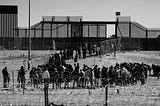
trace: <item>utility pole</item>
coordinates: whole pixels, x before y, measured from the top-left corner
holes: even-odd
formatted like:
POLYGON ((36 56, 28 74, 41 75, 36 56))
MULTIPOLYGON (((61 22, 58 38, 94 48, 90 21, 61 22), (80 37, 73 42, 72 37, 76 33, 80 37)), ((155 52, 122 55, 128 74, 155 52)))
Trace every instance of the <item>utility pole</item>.
POLYGON ((116 12, 116 20, 115 33, 115 37, 116 39, 118 35, 117 34, 118 25, 119 21, 119 16, 122 14, 120 12, 116 12))
POLYGON ((118 29, 119 19, 119 17, 121 13, 120 12, 116 12, 116 20, 115 33, 115 38, 116 40, 114 46, 114 58, 116 56, 117 46, 116 46, 118 42, 117 40, 118 36, 118 32, 117 34, 118 29))

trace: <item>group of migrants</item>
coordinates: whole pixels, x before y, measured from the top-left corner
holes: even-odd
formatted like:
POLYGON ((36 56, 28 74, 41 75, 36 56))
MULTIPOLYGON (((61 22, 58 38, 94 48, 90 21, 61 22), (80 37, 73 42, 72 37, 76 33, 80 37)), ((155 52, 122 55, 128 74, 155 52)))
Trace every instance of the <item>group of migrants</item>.
POLYGON ((96 56, 101 55, 102 49, 100 45, 101 44, 91 44, 85 45, 87 44, 83 44, 79 47, 77 48, 79 49, 68 49, 60 51, 61 56, 63 56, 63 59, 74 59, 74 62, 77 62, 78 57, 79 59, 83 58, 84 60, 87 56, 91 56, 96 55, 96 56))
POLYGON ((42 76, 43 72, 46 71, 49 73, 49 77, 47 81, 50 84, 52 84, 52 88, 54 89, 63 88, 71 88, 69 87, 76 88, 84 88, 89 87, 93 88, 98 87, 103 87, 106 85, 113 85, 126 86, 130 84, 135 84, 139 82, 143 85, 144 84, 145 84, 149 73, 151 72, 151 68, 149 65, 142 63, 125 63, 127 62, 121 63, 116 63, 116 65, 108 67, 103 66, 101 69, 98 65, 95 65, 90 67, 85 64, 80 68, 80 67, 79 63, 74 63, 73 67, 71 64, 67 63, 61 58, 60 54, 54 54, 49 60, 48 64, 42 65, 37 66, 37 68, 33 67, 34 68, 30 71, 30 75, 31 83, 34 87, 38 87, 39 84, 43 83, 42 76))
POLYGON ((157 77, 158 80, 160 76, 160 65, 158 65, 152 64, 153 73, 154 74, 152 75, 157 77))
MULTIPOLYGON (((69 87, 78 88, 84 88, 89 87, 93 88, 98 87, 103 87, 106 85, 113 85, 126 86, 130 84, 135 84, 139 82, 143 85, 144 84, 147 82, 148 72, 150 76, 151 74, 151 70, 153 70, 153 74, 154 74, 159 78, 160 73, 159 71, 159 67, 158 65, 154 65, 150 66, 146 64, 142 63, 126 63, 128 62, 120 63, 116 63, 116 64, 109 67, 103 66, 101 69, 98 65, 90 66, 84 64, 81 68, 78 62, 75 62, 74 65, 70 65, 72 64, 66 62, 63 54, 61 53, 56 53, 50 57, 48 63, 46 64, 36 66, 38 67, 33 67, 29 73, 30 85, 34 87, 34 88, 38 88, 41 84, 45 83, 52 84, 52 88, 54 89, 63 88, 71 88, 69 87), (154 70, 158 70, 158 71, 156 71, 154 70)), ((22 65, 19 71, 18 69, 18 74, 17 78, 18 86, 24 88, 26 83, 25 73, 26 73, 24 68, 22 65)), ((6 67, 2 70, 3 78, 3 87, 5 88, 9 87, 10 78, 10 74, 7 69, 7 67, 6 67)))

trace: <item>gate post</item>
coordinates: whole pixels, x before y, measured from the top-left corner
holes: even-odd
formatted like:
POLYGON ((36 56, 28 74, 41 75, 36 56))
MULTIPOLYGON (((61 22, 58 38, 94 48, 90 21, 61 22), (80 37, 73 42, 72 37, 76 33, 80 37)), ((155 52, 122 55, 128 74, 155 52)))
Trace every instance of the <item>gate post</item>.
POLYGON ((45 99, 44 97, 45 101, 45 106, 48 106, 48 92, 49 82, 50 76, 47 68, 42 74, 42 78, 44 81, 44 95, 45 99))
POLYGON ((13 96, 14 94, 14 70, 12 70, 12 76, 13 88, 13 96))
POLYGON ((45 106, 48 106, 48 86, 47 82, 44 82, 44 92, 45 102, 45 106))
POLYGON ((106 84, 105 91, 105 106, 108 106, 108 86, 106 84))

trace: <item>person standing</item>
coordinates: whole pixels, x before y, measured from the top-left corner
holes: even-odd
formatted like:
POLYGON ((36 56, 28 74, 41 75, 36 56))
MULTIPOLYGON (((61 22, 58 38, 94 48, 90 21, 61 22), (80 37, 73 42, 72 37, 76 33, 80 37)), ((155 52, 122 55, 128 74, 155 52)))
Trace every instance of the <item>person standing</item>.
POLYGON ((45 106, 48 106, 48 89, 49 83, 50 75, 47 68, 46 68, 42 74, 42 76, 44 83, 44 88, 45 102, 45 106))
POLYGON ((78 60, 78 54, 76 50, 74 58, 74 62, 77 62, 78 60))
POLYGON ((86 48, 85 43, 82 47, 83 55, 83 59, 87 58, 86 57, 86 48))
POLYGON ((23 63, 24 70, 26 70, 26 60, 24 58, 23 63))
POLYGON ((7 72, 7 67, 6 67, 2 70, 3 78, 3 87, 6 88, 9 86, 10 77, 8 71, 7 72))
POLYGON ((47 68, 43 71, 42 76, 44 83, 44 85, 48 86, 50 77, 50 75, 47 68))
POLYGON ((18 73, 17 81, 19 84, 18 83, 19 86, 17 87, 25 88, 25 70, 23 66, 22 65, 18 73))

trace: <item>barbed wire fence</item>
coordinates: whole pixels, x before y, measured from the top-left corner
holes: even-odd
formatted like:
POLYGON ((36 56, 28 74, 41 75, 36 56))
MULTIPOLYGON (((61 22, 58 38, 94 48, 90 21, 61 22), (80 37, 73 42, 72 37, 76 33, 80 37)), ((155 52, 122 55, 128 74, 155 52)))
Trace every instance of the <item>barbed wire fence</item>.
MULTIPOLYGON (((142 96, 146 98, 152 97, 151 93, 148 95, 135 93, 131 94, 132 91, 134 91, 134 88, 132 88, 130 92, 123 90, 122 93, 118 94, 117 95, 116 88, 112 88, 108 87, 108 94, 107 92, 108 99, 106 100, 106 96, 105 92, 106 92, 105 88, 95 89, 79 89, 79 92, 77 92, 73 89, 63 89, 55 90, 49 89, 49 102, 60 105, 62 104, 65 106, 106 106, 106 102, 107 102, 108 106, 115 106, 120 105, 118 106, 128 105, 133 106, 137 105, 136 102, 128 102, 123 99, 124 98, 129 98, 125 100, 131 100, 133 96, 137 97, 142 97, 142 96), (67 97, 67 96, 71 95, 73 95, 72 96, 77 95, 77 97, 75 96, 74 99, 68 98, 67 97), (59 94, 55 92, 65 92, 60 95, 59 94), (79 94, 80 95, 83 96, 77 100, 79 94)), ((17 85, 18 85, 16 78, 17 79, 18 70, 12 70, 10 74, 11 78, 10 84, 9 88, 5 89, 1 88, 1 90, 0 95, 4 95, 0 97, 0 106, 11 106, 16 105, 35 106, 44 106, 44 97, 43 88, 39 89, 26 89, 24 93, 22 87, 21 89, 17 89, 17 85)), ((31 86, 27 84, 26 82, 26 86, 31 86)), ((119 89, 125 89, 123 87, 119 89)))
MULTIPOLYGON (((119 94, 117 94, 116 90, 115 92, 116 88, 112 88, 108 87, 108 99, 106 102, 106 99, 105 88, 97 89, 93 89, 87 92, 87 89, 81 89, 81 91, 80 92, 76 92, 73 90, 72 89, 68 90, 69 91, 68 93, 65 89, 65 93, 61 95, 57 95, 56 91, 57 92, 64 92, 64 90, 56 90, 58 91, 49 90, 49 101, 51 104, 51 102, 58 105, 70 106, 118 106, 116 105, 121 106, 127 105, 128 106, 142 105, 138 104, 136 101, 130 102, 132 101, 134 95, 135 99, 137 97, 143 98, 141 97, 149 98, 153 96, 151 95, 146 96, 145 94, 131 94, 127 91, 123 91, 119 94), (72 96, 77 95, 77 96, 71 98, 67 98, 67 95, 71 94, 69 93, 73 93, 72 96), (80 98, 78 97, 79 95, 83 97, 80 98), (107 105, 105 104, 107 103, 107 105)), ((34 91, 28 93, 22 94, 22 90, 21 93, 18 93, 18 92, 13 95, 13 93, 9 91, 7 91, 0 94, 5 96, 0 98, 0 106, 11 106, 15 105, 20 106, 18 105, 33 106, 44 106, 44 98, 43 91, 34 92, 34 91)), ((123 89, 125 89, 124 87, 123 89)), ((146 98, 145 100, 147 100, 146 98)))
MULTIPOLYGON (((43 84, 40 89, 25 89, 18 87, 19 85, 17 81, 18 71, 20 70, 13 70, 11 71, 10 72, 10 80, 9 87, 7 88, 3 88, 1 87, 0 95, 4 95, 0 97, 0 106, 8 106, 17 105, 34 106, 43 106, 44 104, 44 97, 43 84)), ((77 102, 76 98, 75 100, 71 100, 70 98, 63 98, 63 95, 59 95, 62 97, 58 97, 62 100, 56 99, 57 98, 54 96, 56 92, 56 90, 49 89, 49 98, 50 102, 57 104, 62 104, 65 106, 88 106, 86 105, 95 106, 103 106, 105 103, 105 93, 101 93, 100 98, 102 99, 99 101, 94 101, 92 100, 92 96, 94 95, 93 90, 88 89, 81 89, 78 94, 76 94, 77 92, 74 94, 79 95, 80 93, 80 95, 84 96, 83 90, 85 93, 85 99, 81 98, 77 102), (93 93, 93 95, 91 94, 93 93)), ((66 90, 65 92, 66 97, 69 91, 72 96, 72 92, 74 92, 74 90, 66 90)), ((30 88, 28 83, 29 79, 26 79, 26 85, 25 83, 26 88, 30 88)), ((66 89, 60 89, 60 90, 64 90, 66 89)), ((2 85, 3 85, 2 81, 1 84, 2 85)))

